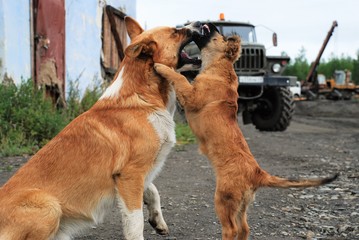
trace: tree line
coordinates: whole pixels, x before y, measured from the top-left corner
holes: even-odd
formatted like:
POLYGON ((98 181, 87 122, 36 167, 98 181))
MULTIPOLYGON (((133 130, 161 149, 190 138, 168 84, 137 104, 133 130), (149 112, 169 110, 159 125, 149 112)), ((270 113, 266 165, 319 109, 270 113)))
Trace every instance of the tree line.
MULTIPOLYGON (((356 59, 347 56, 343 56, 339 57, 332 55, 328 60, 322 59, 321 60, 317 68, 317 73, 326 75, 327 80, 333 76, 335 70, 347 70, 351 71, 352 75, 352 81, 357 85, 359 85, 359 52, 358 50, 356 59)), ((310 68, 312 63, 309 63, 306 57, 304 48, 301 48, 298 55, 293 61, 292 59, 290 63, 285 70, 283 74, 288 75, 297 76, 299 81, 305 80, 310 68)))

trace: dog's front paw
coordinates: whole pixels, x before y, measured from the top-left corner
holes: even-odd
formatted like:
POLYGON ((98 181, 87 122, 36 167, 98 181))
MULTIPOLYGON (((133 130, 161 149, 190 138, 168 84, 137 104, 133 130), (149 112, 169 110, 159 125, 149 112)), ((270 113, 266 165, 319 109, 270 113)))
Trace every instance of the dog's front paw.
POLYGON ((155 71, 161 75, 165 77, 166 77, 166 73, 167 74, 170 72, 174 71, 174 70, 167 66, 163 64, 157 63, 155 63, 154 66, 155 71))
POLYGON ((164 221, 161 223, 157 221, 159 220, 155 219, 149 219, 149 222, 150 224, 155 230, 159 235, 169 235, 169 230, 166 223, 164 221))

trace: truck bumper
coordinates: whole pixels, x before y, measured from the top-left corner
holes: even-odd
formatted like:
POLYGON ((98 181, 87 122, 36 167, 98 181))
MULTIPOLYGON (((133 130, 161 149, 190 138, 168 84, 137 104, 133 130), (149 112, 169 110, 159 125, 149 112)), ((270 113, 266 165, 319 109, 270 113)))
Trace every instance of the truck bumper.
POLYGON ((297 78, 298 77, 292 76, 265 76, 263 77, 245 77, 244 80, 240 77, 239 78, 239 82, 240 86, 270 86, 285 87, 296 86, 297 78))
POLYGON ((264 77, 264 85, 267 86, 282 86, 280 87, 289 86, 296 86, 297 77, 293 76, 272 76, 268 77, 264 77))

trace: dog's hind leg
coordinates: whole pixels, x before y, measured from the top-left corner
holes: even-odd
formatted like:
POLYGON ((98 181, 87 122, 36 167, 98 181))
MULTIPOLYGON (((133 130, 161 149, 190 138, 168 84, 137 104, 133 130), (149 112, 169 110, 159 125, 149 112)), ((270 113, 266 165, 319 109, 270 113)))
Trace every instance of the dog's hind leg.
POLYGON ((244 194, 243 198, 241 201, 240 208, 237 217, 237 223, 239 227, 238 240, 244 240, 248 239, 250 231, 250 229, 247 222, 247 211, 249 204, 253 201, 254 195, 253 191, 251 190, 247 190, 244 194))
POLYGON ((250 231, 247 221, 247 217, 246 210, 244 210, 240 212, 238 218, 237 217, 238 221, 239 231, 238 236, 238 240, 244 240, 248 239, 250 231))
POLYGON ((24 190, 21 194, 13 197, 13 201, 8 205, 9 211, 4 222, 3 226, 0 227, 0 239, 35 240, 43 240, 52 239, 58 230, 62 213, 60 204, 56 198, 38 189, 24 190))
POLYGON ((237 220, 237 216, 239 205, 239 200, 234 197, 232 193, 223 192, 216 190, 215 197, 215 209, 222 226, 222 240, 232 240, 237 236, 238 232, 237 220))
POLYGON ((144 202, 147 206, 149 214, 149 222, 154 229, 155 229, 158 234, 163 235, 167 235, 169 232, 167 225, 163 217, 161 209, 160 201, 160 197, 157 189, 154 184, 151 183, 144 193, 144 202))
POLYGON ((244 240, 248 239, 250 231, 247 221, 247 216, 246 212, 247 210, 247 206, 245 206, 245 203, 242 203, 242 205, 238 214, 237 219, 237 223, 239 227, 238 238, 236 239, 240 240, 244 240))

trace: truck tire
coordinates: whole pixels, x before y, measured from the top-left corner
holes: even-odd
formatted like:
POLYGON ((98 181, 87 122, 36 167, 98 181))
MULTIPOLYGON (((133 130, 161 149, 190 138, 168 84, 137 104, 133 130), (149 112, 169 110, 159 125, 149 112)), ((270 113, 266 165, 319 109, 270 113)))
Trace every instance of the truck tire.
POLYGON ((258 130, 263 131, 284 131, 289 125, 291 120, 294 113, 294 102, 290 92, 286 87, 278 87, 276 88, 272 87, 266 89, 261 97, 257 102, 258 107, 255 110, 252 115, 252 122, 258 130))

